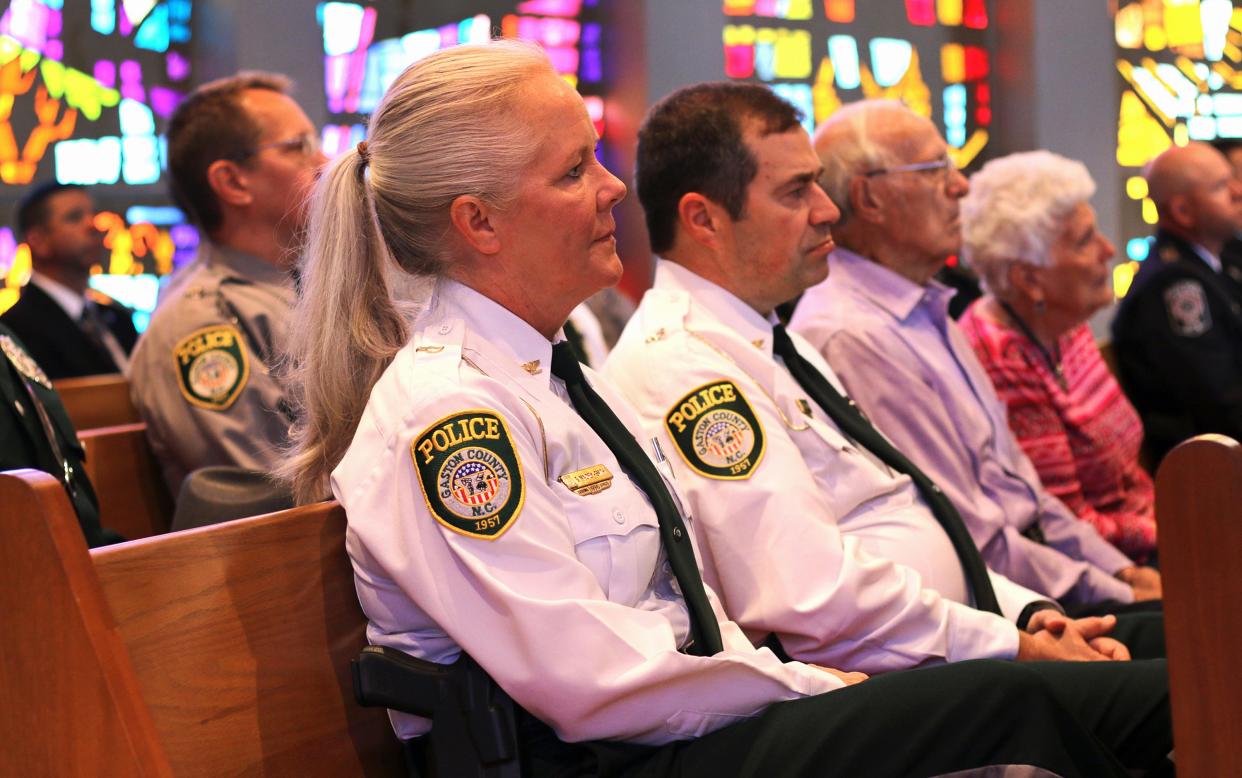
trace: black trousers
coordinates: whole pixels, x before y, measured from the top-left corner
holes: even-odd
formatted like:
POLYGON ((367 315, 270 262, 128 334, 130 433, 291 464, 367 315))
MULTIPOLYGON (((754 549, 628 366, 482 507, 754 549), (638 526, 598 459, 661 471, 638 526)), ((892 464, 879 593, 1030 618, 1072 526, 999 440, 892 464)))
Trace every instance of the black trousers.
POLYGON ((1034 765, 1064 776, 1126 776, 1127 768, 1158 773, 1167 770, 1172 741, 1165 662, 1161 660, 1109 663, 1025 663, 979 660, 885 674, 824 695, 772 705, 758 716, 698 738, 656 747, 604 742, 569 745, 558 740, 546 726, 526 715, 522 724, 525 774, 541 776, 622 776, 638 778, 693 777, 928 776, 990 765, 1034 765))

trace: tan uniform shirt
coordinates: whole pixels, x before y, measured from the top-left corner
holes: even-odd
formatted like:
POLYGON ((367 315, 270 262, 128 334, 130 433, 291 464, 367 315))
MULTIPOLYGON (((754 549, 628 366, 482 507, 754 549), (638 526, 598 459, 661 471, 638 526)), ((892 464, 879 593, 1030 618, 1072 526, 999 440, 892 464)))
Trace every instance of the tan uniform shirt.
POLYGON ((174 496, 188 472, 207 465, 233 465, 258 470, 269 470, 279 459, 278 447, 285 442, 292 419, 284 390, 270 369, 285 345, 295 291, 292 277, 285 271, 255 257, 204 242, 195 261, 173 279, 132 356, 131 377, 133 401, 148 427, 148 435, 174 496))

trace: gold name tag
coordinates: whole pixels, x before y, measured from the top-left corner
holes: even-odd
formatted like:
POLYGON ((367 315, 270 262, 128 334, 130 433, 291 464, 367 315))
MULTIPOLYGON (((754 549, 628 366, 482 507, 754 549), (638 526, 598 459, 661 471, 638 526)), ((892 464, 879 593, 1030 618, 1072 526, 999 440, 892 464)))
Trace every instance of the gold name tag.
POLYGON ((604 491, 610 487, 613 479, 612 473, 602 464, 598 464, 564 474, 558 480, 577 495, 582 496, 588 496, 604 491))

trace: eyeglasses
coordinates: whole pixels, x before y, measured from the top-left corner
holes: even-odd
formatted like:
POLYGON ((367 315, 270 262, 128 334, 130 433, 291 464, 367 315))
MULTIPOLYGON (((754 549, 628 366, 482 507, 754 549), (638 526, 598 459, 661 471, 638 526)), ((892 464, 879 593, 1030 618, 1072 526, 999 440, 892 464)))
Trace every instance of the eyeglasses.
POLYGON ((864 177, 873 177, 891 173, 937 171, 941 171, 946 178, 959 169, 951 157, 946 156, 939 159, 925 162, 905 164, 871 170, 863 173, 864 177))
POLYGON ((246 150, 230 158, 235 161, 240 162, 256 155, 268 149, 278 148, 297 152, 304 157, 312 157, 320 151, 321 143, 319 135, 314 132, 306 132, 295 137, 263 144, 246 150))

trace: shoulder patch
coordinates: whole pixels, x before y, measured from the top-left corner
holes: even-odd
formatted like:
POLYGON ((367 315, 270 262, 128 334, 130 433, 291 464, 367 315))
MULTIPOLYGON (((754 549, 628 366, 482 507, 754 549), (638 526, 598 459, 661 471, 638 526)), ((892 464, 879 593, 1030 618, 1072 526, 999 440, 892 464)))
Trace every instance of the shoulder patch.
POLYGON ((1196 337, 1204 334, 1210 330, 1212 326, 1210 310, 1204 289, 1198 280, 1186 279, 1171 284, 1164 292, 1164 299, 1171 329, 1177 335, 1185 337, 1196 337))
POLYGON ((26 378, 49 389, 53 386, 47 376, 35 361, 14 339, 7 335, 0 335, 0 348, 16 369, 26 378))
POLYGON ((411 445, 411 454, 426 504, 435 519, 449 529, 462 535, 489 540, 497 539, 514 523, 524 502, 524 486, 520 461, 504 419, 492 411, 476 409, 465 411, 443 418, 426 428, 411 445))
POLYGON ((738 387, 731 381, 722 379, 708 383, 690 392, 673 405, 665 417, 665 425, 678 451, 692 469, 710 479, 739 480, 748 478, 761 461, 765 450, 765 436, 758 418, 738 387))
POLYGON ((246 384, 249 376, 249 363, 245 345, 238 330, 230 325, 216 325, 195 331, 174 345, 173 356, 180 389, 184 397, 189 403, 209 410, 222 411, 230 408, 246 384))

